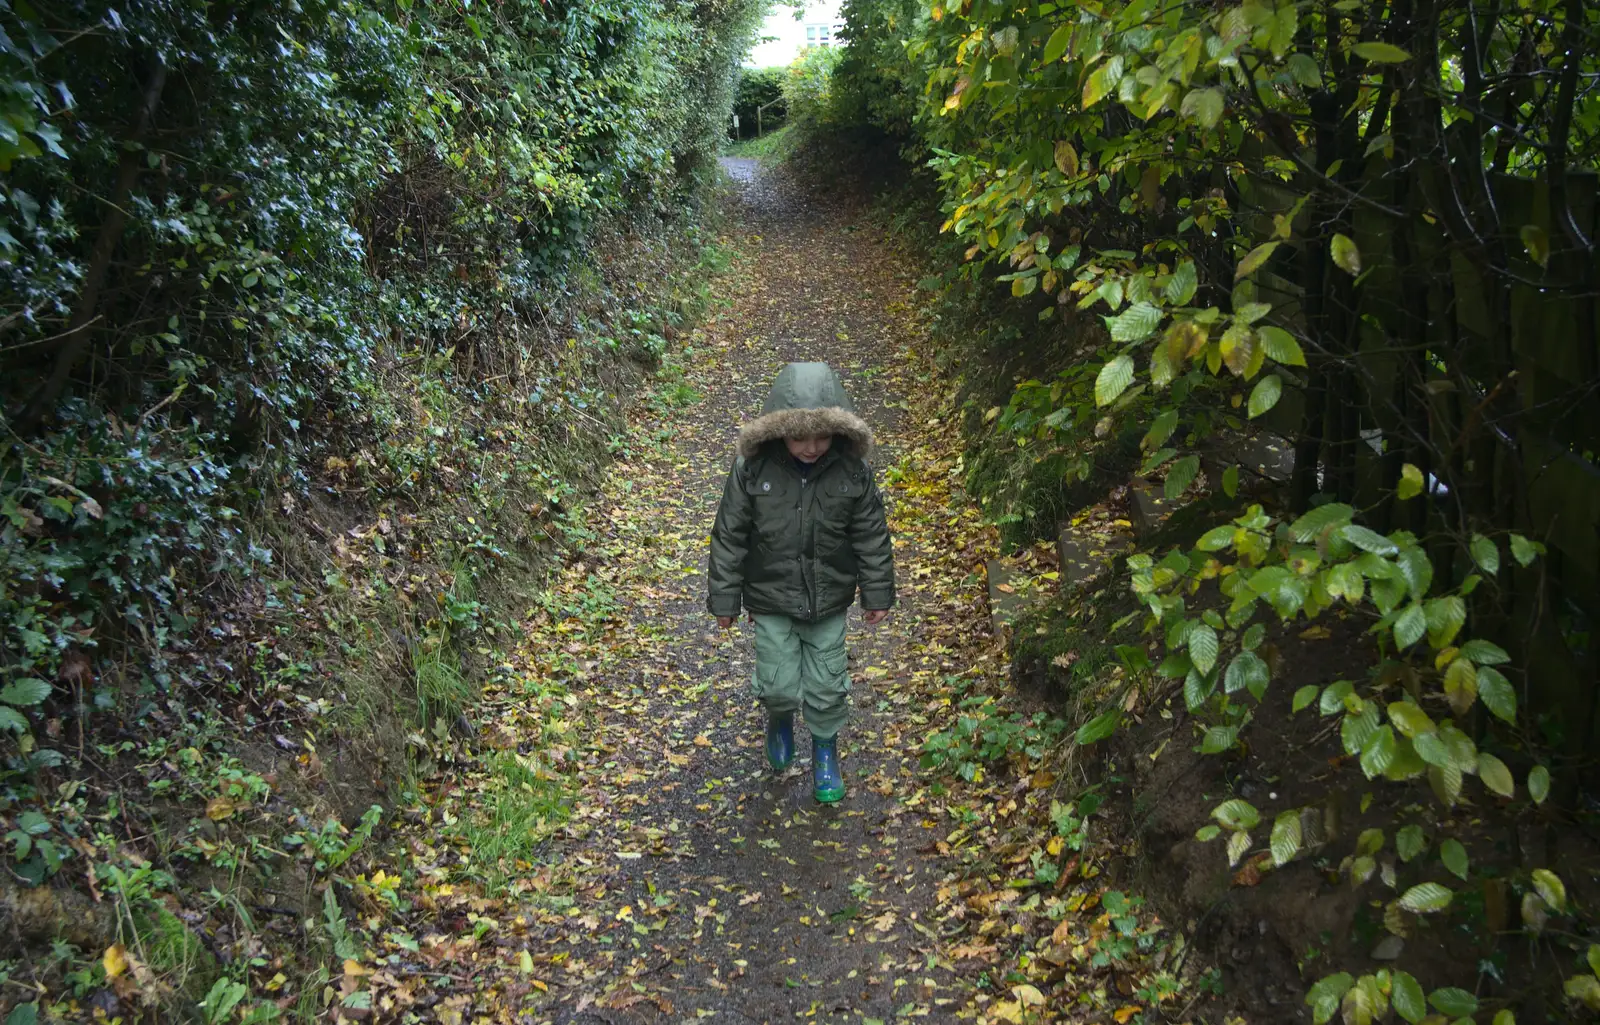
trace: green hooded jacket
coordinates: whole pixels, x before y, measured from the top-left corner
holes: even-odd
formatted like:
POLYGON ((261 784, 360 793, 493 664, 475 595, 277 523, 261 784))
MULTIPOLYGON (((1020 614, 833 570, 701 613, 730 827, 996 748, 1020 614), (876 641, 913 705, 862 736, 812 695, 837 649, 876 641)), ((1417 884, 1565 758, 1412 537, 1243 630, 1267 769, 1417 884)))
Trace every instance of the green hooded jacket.
POLYGON ((737 458, 728 476, 711 537, 708 610, 715 616, 737 616, 742 607, 755 614, 782 614, 801 621, 816 621, 846 610, 859 597, 866 610, 889 610, 895 599, 892 545, 882 500, 867 462, 873 443, 871 428, 857 416, 837 374, 825 363, 793 363, 781 370, 758 418, 741 428, 737 458), (784 438, 812 437, 833 434, 835 443, 804 475, 784 444, 784 438))

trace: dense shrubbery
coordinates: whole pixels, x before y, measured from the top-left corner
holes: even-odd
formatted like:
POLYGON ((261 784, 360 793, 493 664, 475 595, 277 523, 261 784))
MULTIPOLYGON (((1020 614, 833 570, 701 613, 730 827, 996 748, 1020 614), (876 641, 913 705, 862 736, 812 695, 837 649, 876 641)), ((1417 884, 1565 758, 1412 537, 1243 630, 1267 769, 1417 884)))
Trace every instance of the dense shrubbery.
MULTIPOLYGON (((302 858, 312 880, 361 844, 335 816, 313 842, 308 818, 365 809, 357 798, 310 794, 240 761, 236 728, 260 737, 256 760, 297 758, 312 778, 340 773, 331 748, 314 749, 340 735, 366 752, 343 769, 355 792, 405 776, 404 756, 442 745, 508 629, 512 601, 539 545, 582 543, 571 499, 614 435, 617 410, 697 302, 683 287, 703 253, 691 216, 722 144, 737 66, 761 12, 760 0, 514 1, 492 5, 334 0, 281 5, 0 3, 0 395, 9 436, 0 473, 0 734, 0 812, 15 878, 38 884, 81 855, 91 866, 68 873, 111 888, 143 955, 160 946, 150 918, 180 896, 188 863, 224 870, 234 885, 302 858), (119 820, 151 843, 128 846, 97 823, 119 820)), ((109 942, 92 916, 75 943, 109 942)), ((50 964, 63 969, 82 954, 62 945, 50 964)))
POLYGON ((844 51, 834 47, 812 47, 805 50, 789 67, 782 87, 790 118, 800 127, 823 127, 836 124, 835 101, 832 91, 833 72, 842 59, 844 51))
POLYGON ((25 733, 27 708, 49 692, 25 680, 85 679, 108 641, 134 640, 151 654, 194 622, 183 590, 205 576, 270 559, 241 533, 240 516, 276 485, 302 490, 352 443, 379 442, 359 474, 367 502, 416 498, 429 484, 430 452, 382 445, 386 418, 413 419, 421 410, 384 408, 400 366, 487 401, 515 383, 522 403, 585 403, 592 398, 532 378, 533 332, 573 265, 588 257, 589 226, 604 217, 677 208, 711 165, 757 5, 749 0, 657 3, 514 3, 495 6, 335 3, 228 9, 145 4, 114 8, 92 3, 0 7, 5 138, 0 139, 0 278, 7 420, 15 438, 4 457, 5 575, 0 610, 7 624, 5 727, 25 733))
MULTIPOLYGON (((1020 310, 1044 323, 1097 312, 1099 323, 1072 322, 1042 364, 1060 372, 1023 383, 989 417, 1018 460, 1051 470, 1042 477, 1085 476, 1106 440, 1133 429, 1149 476, 1174 500, 1206 485, 1220 499, 1239 495, 1241 437, 1262 424, 1288 435, 1297 458, 1277 515, 1239 503, 1238 518, 1192 540, 1197 548, 1131 563, 1155 658, 1128 652, 1127 675, 1164 694, 1159 678, 1178 680, 1205 752, 1238 757, 1274 672, 1257 656, 1263 611, 1289 623, 1333 610, 1365 620, 1380 639, 1372 680, 1322 693, 1321 711, 1341 717, 1344 754, 1366 779, 1428 780, 1437 798, 1427 828, 1446 832, 1458 805, 1531 795, 1506 813, 1531 817, 1550 791, 1543 760, 1562 752, 1576 769, 1592 729, 1593 499, 1592 434, 1575 414, 1595 386, 1593 182, 1572 173, 1600 162, 1600 93, 1594 89, 1600 10, 1582 3, 1304 4, 1146 5, 853 0, 846 8, 852 45, 831 86, 835 111, 895 135, 937 175, 945 231, 963 246, 931 288, 1005 287, 1020 310), (1525 534, 1549 538, 1553 558, 1531 571, 1543 549, 1525 534), (1464 797, 1463 777, 1477 777, 1484 791, 1464 797)), ((1309 996, 1316 1020, 1376 1021, 1392 1007, 1409 1022, 1428 1013, 1415 978, 1391 972, 1326 978, 1309 996)), ((1227 835, 1230 862, 1254 850, 1250 831, 1273 816, 1270 847, 1251 864, 1281 866, 1300 854, 1299 808, 1264 815, 1238 799, 1219 806, 1209 836, 1227 835)), ((1429 881, 1392 896, 1383 925, 1402 934, 1482 881, 1461 862, 1462 889, 1429 881)), ((1529 937, 1572 907, 1547 865, 1513 870, 1529 937)), ((1447 987, 1428 998, 1438 1012, 1465 1017, 1478 999, 1447 987)), ((1107 737, 1121 719, 1120 703, 1078 735, 1085 742, 1107 737)), ((1594 1008, 1600 988, 1581 971, 1567 993, 1594 1008)), ((1005 515, 1031 518, 1026 487, 1005 496, 1005 515)), ((1502 999, 1518 999, 1532 979, 1509 980, 1502 999)), ((1351 873, 1357 886, 1369 880, 1364 850, 1351 873)))

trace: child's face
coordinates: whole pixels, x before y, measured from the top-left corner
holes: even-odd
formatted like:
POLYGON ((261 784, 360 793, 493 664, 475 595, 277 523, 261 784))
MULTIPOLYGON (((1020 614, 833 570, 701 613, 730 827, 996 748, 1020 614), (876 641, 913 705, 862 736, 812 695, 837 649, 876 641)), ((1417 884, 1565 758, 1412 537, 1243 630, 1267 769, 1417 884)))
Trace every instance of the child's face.
POLYGON ((814 463, 830 450, 832 439, 832 435, 820 435, 815 437, 799 438, 785 438, 785 443, 790 454, 795 458, 805 463, 814 463))

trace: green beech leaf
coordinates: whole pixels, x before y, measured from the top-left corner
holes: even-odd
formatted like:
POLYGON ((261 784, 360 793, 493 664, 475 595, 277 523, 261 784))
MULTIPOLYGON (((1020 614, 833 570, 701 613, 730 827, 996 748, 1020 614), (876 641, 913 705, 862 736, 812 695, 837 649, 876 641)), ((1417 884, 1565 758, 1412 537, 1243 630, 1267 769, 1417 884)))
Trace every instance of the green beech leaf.
POLYGON ((1187 641, 1188 652, 1196 668, 1203 674, 1209 673, 1216 664, 1219 651, 1219 642, 1215 630, 1207 624, 1199 623, 1190 631, 1187 641))
POLYGON ((1351 52, 1365 60, 1375 63, 1401 63, 1411 59, 1411 54, 1399 47, 1385 42, 1372 41, 1356 43, 1351 47, 1351 52))
MULTIPOLYGON (((1151 335, 1159 324, 1161 317, 1161 312, 1159 308, 1147 302, 1138 302, 1131 305, 1120 314, 1103 318, 1113 342, 1141 341, 1151 335)), ((1129 359, 1129 381, 1132 377, 1131 357, 1118 357, 1129 359)))
POLYGON ((1523 225, 1519 233, 1527 255, 1537 264, 1541 267, 1548 267, 1550 248, 1548 233, 1542 227, 1533 224, 1523 225))
POLYGON ((1354 983, 1353 977, 1348 973, 1341 973, 1325 977, 1312 986, 1305 999, 1305 1003, 1312 1008, 1314 1025, 1325 1025, 1338 1011, 1345 993, 1350 990, 1354 983))
POLYGON ((1548 798, 1550 787, 1550 777, 1548 769, 1542 765, 1536 765, 1529 773, 1527 784, 1530 796, 1536 805, 1541 804, 1548 798))
POLYGON ((1423 990, 1415 978, 1406 972, 1398 971, 1393 974, 1391 981, 1391 1001, 1396 1013, 1406 1021, 1416 1025, 1428 1014, 1423 990))
POLYGON ((1094 390, 1096 405, 1105 406, 1115 401, 1133 381, 1134 373, 1134 364, 1131 356, 1123 354, 1104 364, 1097 376, 1094 390))
POLYGON ((1477 639, 1472 639, 1461 645, 1459 654, 1479 666, 1503 664, 1510 661, 1509 655, 1497 645, 1485 640, 1477 639))
POLYGON ((1397 647, 1403 651, 1421 640, 1426 631, 1426 617, 1421 603, 1413 603, 1394 621, 1393 634, 1397 647))
POLYGON ((1261 379, 1254 387, 1249 397, 1247 411, 1250 418, 1255 418, 1272 409, 1278 402, 1282 393, 1282 381, 1275 373, 1261 379))
POLYGON ((1074 25, 1070 22, 1059 25, 1046 42, 1042 58, 1044 64, 1048 64, 1059 60, 1065 53, 1072 37, 1074 25))
POLYGON ((1413 824, 1401 828, 1396 833, 1396 851, 1403 862, 1409 862, 1421 854, 1426 848, 1426 838, 1420 826, 1413 824))
POLYGON ((1300 345, 1288 331, 1272 325, 1265 325, 1257 328, 1257 335, 1263 345, 1266 355, 1279 364, 1306 367, 1306 360, 1300 345))
POLYGON ((1311 510, 1295 520, 1289 528, 1290 535, 1296 542, 1307 543, 1316 541, 1320 535, 1330 527, 1339 526, 1349 523, 1355 510, 1350 505, 1339 503, 1329 503, 1311 510))
POLYGON ((1401 907, 1416 914, 1428 914, 1438 912, 1449 906, 1453 898, 1452 891, 1438 883, 1426 882, 1412 887, 1402 894, 1398 901, 1401 907))
POLYGON ((1330 244, 1330 250, 1333 261, 1340 268, 1353 276, 1359 274, 1361 270, 1361 258, 1359 250, 1353 240, 1342 234, 1334 234, 1330 244))
POLYGON ((1399 551, 1398 547, 1387 538, 1367 528, 1354 524, 1350 524, 1340 529, 1339 534, 1345 540, 1365 551, 1378 555, 1393 555, 1399 551))
POLYGON ((1319 689, 1317 685, 1311 684, 1302 687, 1297 690, 1293 698, 1292 713, 1297 713, 1307 707, 1316 699, 1319 689))
POLYGON ((1510 537, 1510 547, 1514 558, 1520 566, 1527 567, 1540 555, 1544 553, 1544 546, 1521 535, 1513 533, 1510 537))
POLYGON ((1227 843, 1227 854, 1230 867, 1236 864, 1249 851, 1251 840, 1249 833, 1241 830, 1231 834, 1227 843))
POLYGON ((1226 693, 1232 694, 1242 689, 1247 690, 1259 700, 1270 681, 1270 671, 1266 662, 1251 651, 1241 651, 1229 664, 1224 677, 1224 689, 1226 693))
POLYGON ((1264 265, 1281 243, 1281 240, 1273 240, 1261 244, 1252 249, 1238 265, 1235 274, 1236 281, 1247 277, 1264 265))
POLYGON ((1479 752, 1477 760, 1478 774, 1486 786, 1495 793, 1504 797, 1514 797, 1515 789, 1513 777, 1508 767, 1498 758, 1485 752, 1479 752))
POLYGON ((1219 825, 1213 824, 1209 824, 1202 827, 1196 832, 1195 837, 1199 842, 1209 842, 1221 835, 1222 829, 1219 825))
POLYGON ((1164 291, 1165 298, 1175 306, 1186 306, 1196 293, 1198 285, 1197 271, 1193 261, 1183 261, 1173 272, 1168 279, 1164 291))
POLYGON ((1221 118, 1224 108, 1224 98, 1221 90, 1214 88, 1190 89, 1182 102, 1180 114, 1185 119, 1194 121, 1208 129, 1214 127, 1221 118))
POLYGON ((1308 89, 1319 89, 1322 84, 1321 71, 1315 60, 1308 54, 1297 52, 1289 56, 1286 65, 1291 75, 1298 84, 1308 89))
POLYGON ((1470 544, 1470 549, 1473 559, 1486 574, 1493 576, 1497 574, 1500 563, 1500 555, 1495 542, 1481 534, 1474 534, 1470 544))
POLYGON ((1424 488, 1424 479, 1421 470, 1413 464, 1405 463, 1401 469, 1401 477, 1398 483, 1397 496, 1400 500, 1405 501, 1420 495, 1424 488))
POLYGON ((1409 738, 1414 738, 1422 734, 1433 732, 1438 727, 1421 707, 1410 701, 1396 701, 1388 705, 1387 712, 1390 720, 1401 734, 1409 738))
POLYGON ((1467 853, 1463 845, 1458 841, 1452 838, 1444 841, 1440 848, 1440 859, 1447 869, 1463 880, 1467 880, 1469 869, 1469 862, 1467 853))
POLYGON ((1200 748, 1202 754, 1212 755, 1224 753, 1236 748, 1239 726, 1225 726, 1217 725, 1209 728, 1203 736, 1200 748))
POLYGON ((1113 734, 1120 722, 1121 708, 1114 709, 1094 718, 1080 727, 1075 736, 1075 742, 1080 745, 1086 745, 1105 739, 1113 734))
POLYGON ((1271 833, 1270 846, 1272 857, 1275 865, 1280 867, 1288 863, 1298 852, 1302 843, 1302 829, 1299 810, 1295 809, 1280 813, 1275 820, 1271 833))
POLYGON ((1538 895, 1553 909, 1559 913, 1564 913, 1567 905, 1567 895, 1564 884, 1556 874, 1546 869, 1536 869, 1531 874, 1531 878, 1538 895))
POLYGON ((1492 714, 1506 722, 1515 724, 1517 715, 1517 697, 1514 689, 1506 677, 1497 670, 1489 666, 1480 666, 1476 673, 1476 683, 1479 698, 1492 714))
POLYGON ((1091 108, 1114 89, 1121 80, 1123 71, 1123 58, 1119 55, 1114 55, 1099 66, 1090 74, 1083 88, 1081 108, 1086 111, 1091 108))
POLYGON ((1168 469, 1163 486, 1164 497, 1169 500, 1176 499, 1183 494, 1198 475, 1200 468, 1200 456, 1191 454, 1174 461, 1168 469))
POLYGON ((1225 494, 1230 498, 1236 497, 1238 493, 1240 472, 1237 464, 1226 467, 1222 476, 1222 486, 1225 494))
POLYGON ((1324 716, 1332 715, 1344 708, 1346 700, 1354 694, 1354 685, 1349 681, 1341 680, 1329 685, 1323 690, 1319 703, 1319 712, 1324 716))
POLYGON ((1385 725, 1380 727, 1371 735, 1363 746, 1359 760, 1362 770, 1369 779, 1385 774, 1394 763, 1398 753, 1396 734, 1391 726, 1385 725))
POLYGON ((1429 1001, 1436 1010, 1452 1018, 1466 1017, 1476 1013, 1479 1006, 1477 998, 1465 990, 1454 987, 1437 989, 1429 995, 1429 1001))
POLYGON ((1235 831, 1245 831, 1256 827, 1260 820, 1258 810, 1248 802, 1236 798, 1224 802, 1213 809, 1211 813, 1212 817, 1223 826, 1235 831))

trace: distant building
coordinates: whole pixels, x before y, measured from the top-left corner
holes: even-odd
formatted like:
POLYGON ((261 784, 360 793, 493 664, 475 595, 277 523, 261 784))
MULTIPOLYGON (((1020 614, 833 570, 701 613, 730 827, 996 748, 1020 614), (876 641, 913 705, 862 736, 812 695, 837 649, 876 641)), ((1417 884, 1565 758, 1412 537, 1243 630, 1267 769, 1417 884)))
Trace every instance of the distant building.
POLYGON ((796 18, 796 8, 784 4, 776 5, 763 24, 757 43, 744 62, 747 67, 788 66, 806 47, 842 45, 839 35, 844 26, 840 10, 842 0, 807 0, 802 17, 796 18))

